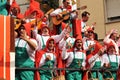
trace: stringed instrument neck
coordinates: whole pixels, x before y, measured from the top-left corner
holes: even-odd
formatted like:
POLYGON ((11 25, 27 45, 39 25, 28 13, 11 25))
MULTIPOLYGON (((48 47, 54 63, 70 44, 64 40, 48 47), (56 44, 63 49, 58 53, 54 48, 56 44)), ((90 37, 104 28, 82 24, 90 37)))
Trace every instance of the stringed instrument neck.
POLYGON ((70 15, 72 13, 76 12, 76 10, 82 10, 87 8, 87 6, 83 6, 79 8, 78 8, 75 10, 69 12, 65 11, 66 13, 67 14, 63 14, 62 17, 67 16, 65 15, 70 15))
POLYGON ((31 22, 32 23, 36 23, 36 25, 40 23, 38 22, 41 22, 44 17, 48 17, 46 16, 48 15, 53 11, 55 10, 53 8, 51 9, 47 12, 46 12, 44 16, 39 19, 36 18, 36 19, 31 22))
POLYGON ((79 8, 78 8, 75 10, 68 12, 69 11, 64 11, 59 14, 62 14, 62 17, 56 16, 52 17, 52 20, 54 25, 58 25, 63 21, 69 19, 71 13, 77 12, 75 11, 78 10, 82 10, 87 8, 87 6, 83 6, 79 8))

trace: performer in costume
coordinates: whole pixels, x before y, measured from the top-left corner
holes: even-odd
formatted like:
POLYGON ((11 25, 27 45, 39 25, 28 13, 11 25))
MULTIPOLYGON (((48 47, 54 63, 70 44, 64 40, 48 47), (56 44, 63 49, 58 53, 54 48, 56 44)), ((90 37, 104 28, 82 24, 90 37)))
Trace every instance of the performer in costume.
MULTIPOLYGON (((21 25, 18 29, 18 36, 19 37, 15 38, 15 66, 20 68, 24 67, 23 68, 25 67, 32 68, 34 67, 35 55, 35 51, 37 48, 37 43, 35 39, 30 39, 30 36, 27 35, 30 35, 30 26, 32 25, 28 24, 23 24, 25 25, 21 25)), ((34 80, 34 71, 26 71, 16 70, 15 75, 15 80, 34 80)))
POLYGON ((20 6, 15 2, 17 1, 13 0, 12 4, 10 5, 9 14, 13 19, 14 17, 15 32, 17 30, 16 27, 17 29, 20 25, 25 23, 24 19, 23 21, 24 16, 21 12, 20 14, 20 6))
MULTIPOLYGON (((86 56, 86 69, 89 70, 92 68, 93 69, 97 69, 102 67, 103 63, 101 63, 102 61, 102 53, 104 52, 105 48, 97 41, 94 42, 97 44, 94 45, 94 49, 95 50, 91 51, 91 53, 86 56)), ((83 76, 83 80, 87 80, 89 77, 88 71, 85 71, 83 76)), ((98 76, 95 74, 98 72, 91 72, 93 76, 93 78, 98 78, 98 76)), ((99 72, 99 79, 101 80, 102 78, 101 72, 100 74, 99 72)))
MULTIPOLYGON (((65 44, 63 49, 62 52, 62 59, 65 60, 66 60, 66 64, 65 67, 68 68, 73 68, 83 70, 85 70, 86 61, 85 63, 86 58, 86 54, 83 48, 83 44, 81 38, 77 37, 77 39, 75 41, 73 48, 71 50, 67 50, 66 48, 66 44, 65 44)), ((83 73, 81 73, 83 72, 78 70, 70 71, 72 70, 67 70, 66 73, 66 80, 82 80, 83 73)))
POLYGON ((96 40, 94 40, 94 32, 92 28, 90 26, 87 30, 86 35, 87 36, 83 38, 83 47, 86 51, 86 55, 89 55, 94 49, 94 45, 96 44, 96 40))
MULTIPOLYGON (((102 47, 102 45, 96 42, 95 46, 94 51, 90 53, 87 57, 86 62, 86 69, 89 69, 87 70, 91 69, 95 69, 95 70, 99 69, 103 67, 102 54, 104 53, 105 49, 106 48, 102 47)), ((98 71, 91 71, 90 70, 91 74, 86 73, 87 76, 86 77, 87 79, 90 74, 92 78, 100 80, 104 80, 102 78, 102 73, 98 71)), ((84 75, 84 80, 86 80, 85 77, 84 75)))
MULTIPOLYGON (((45 49, 43 50, 38 51, 36 55, 36 62, 35 63, 37 68, 40 68, 38 67, 43 68, 57 68, 58 64, 59 64, 58 61, 58 53, 56 44, 54 39, 53 38, 49 38, 47 41, 45 49)), ((53 75, 52 70, 39 70, 40 76, 40 80, 51 80, 53 76, 52 77, 52 73, 53 75)))
MULTIPOLYGON (((111 69, 114 70, 119 68, 120 62, 120 56, 115 54, 117 54, 117 51, 116 51, 114 43, 112 41, 108 44, 107 45, 107 50, 105 54, 103 56, 103 61, 105 65, 103 65, 107 68, 108 72, 110 68, 111 69)), ((110 71, 112 75, 114 78, 114 80, 117 80, 117 71, 110 71)), ((111 78, 111 77, 110 73, 106 72, 103 74, 104 79, 105 78, 111 78)))
POLYGON ((66 47, 67 45, 67 49, 68 49, 72 48, 75 40, 76 39, 70 36, 71 28, 69 26, 69 29, 67 29, 68 34, 67 32, 66 35, 59 43, 59 47, 62 51, 62 49, 65 43, 66 45, 67 43, 66 47))
POLYGON ((104 39, 104 41, 103 39, 104 44, 109 44, 112 40, 112 42, 115 46, 116 52, 116 54, 119 54, 119 51, 117 43, 117 35, 118 33, 116 29, 112 29, 112 30, 108 32, 108 33, 104 39))
POLYGON ((11 17, 17 18, 18 15, 22 13, 20 13, 21 9, 20 11, 20 6, 17 4, 15 0, 13 0, 12 5, 11 3, 9 13, 11 17))
POLYGON ((41 34, 38 34, 37 31, 37 27, 34 27, 34 29, 33 33, 35 37, 36 41, 37 39, 38 45, 38 50, 44 49, 47 41, 51 36, 55 41, 55 43, 57 43, 61 40, 62 40, 63 37, 64 39, 66 32, 67 34, 67 30, 68 26, 66 23, 65 27, 67 27, 62 31, 60 35, 52 35, 50 34, 50 30, 48 26, 46 24, 42 24, 44 25, 40 25, 42 26, 41 30, 41 34))
POLYGON ((43 18, 44 14, 42 10, 40 9, 40 5, 37 1, 31 0, 30 0, 30 4, 28 9, 26 10, 24 15, 26 18, 26 22, 31 22, 33 24, 34 24, 37 22, 34 20, 38 19, 39 20, 42 16, 43 18), (34 22, 32 22, 32 21, 33 21, 34 22))
MULTIPOLYGON (((69 25, 71 28, 72 30, 72 25, 71 20, 77 17, 77 13, 76 12, 72 13, 69 14, 67 18, 63 18, 66 16, 62 16, 65 14, 70 12, 71 10, 72 12, 72 8, 70 4, 70 0, 63 0, 62 4, 63 2, 63 6, 61 6, 51 13, 50 14, 51 17, 53 17, 53 22, 54 20, 53 25, 54 23, 53 28, 53 30, 57 31, 56 32, 56 34, 60 34, 62 30, 63 30, 61 26, 62 24, 62 22, 67 23, 69 23, 69 25), (59 23, 56 24, 55 22, 54 24, 55 21, 59 23), (76 14, 74 15, 71 14, 76 14), (58 22, 60 21, 60 23, 58 22)), ((70 32, 72 33, 71 36, 73 36, 73 31, 70 32)))

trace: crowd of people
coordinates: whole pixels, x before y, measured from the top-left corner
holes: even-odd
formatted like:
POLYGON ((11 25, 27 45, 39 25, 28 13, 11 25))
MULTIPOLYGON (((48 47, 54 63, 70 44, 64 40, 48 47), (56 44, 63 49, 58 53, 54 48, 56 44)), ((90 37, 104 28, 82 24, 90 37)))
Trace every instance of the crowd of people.
MULTIPOLYGON (((120 78, 118 78, 120 74, 119 70, 120 62, 120 36, 118 36, 118 31, 115 29, 110 30, 103 40, 103 41, 102 45, 98 40, 98 35, 94 32, 95 24, 94 22, 91 26, 87 25, 87 21, 89 20, 90 14, 89 12, 85 11, 81 14, 81 19, 78 18, 78 12, 77 10, 73 11, 69 1, 70 0, 63 0, 63 6, 61 6, 54 10, 50 10, 49 13, 46 14, 41 10, 40 5, 37 1, 33 0, 30 0, 29 8, 26 10, 24 14, 22 14, 19 5, 15 2, 17 1, 13 0, 12 4, 11 4, 9 9, 7 13, 4 7, 5 7, 5 2, 2 6, 2 8, 0 4, 0 14, 3 15, 9 15, 14 18, 14 25, 15 29, 14 33, 15 39, 15 67, 26 68, 45 68, 43 69, 37 70, 33 71, 33 70, 28 71, 18 70, 15 71, 15 80, 52 80, 54 76, 60 76, 61 74, 65 76, 65 80, 88 80, 88 78, 91 78, 91 80, 104 80, 110 78, 113 80, 117 80, 120 78), (63 70, 56 70, 54 71, 48 68, 54 68, 52 69, 58 68, 63 70), (50 20, 52 20, 53 25, 51 27, 50 24, 50 20), (70 69, 77 69, 75 70, 68 70, 70 69)), ((7 1, 5 0, 2 2, 7 1)))

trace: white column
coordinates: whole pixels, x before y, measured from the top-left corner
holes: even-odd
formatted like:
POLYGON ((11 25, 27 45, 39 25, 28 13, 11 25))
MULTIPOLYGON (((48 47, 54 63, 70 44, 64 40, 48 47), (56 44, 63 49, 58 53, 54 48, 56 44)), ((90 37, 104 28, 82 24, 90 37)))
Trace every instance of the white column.
POLYGON ((10 52, 10 80, 15 80, 15 52, 10 52))

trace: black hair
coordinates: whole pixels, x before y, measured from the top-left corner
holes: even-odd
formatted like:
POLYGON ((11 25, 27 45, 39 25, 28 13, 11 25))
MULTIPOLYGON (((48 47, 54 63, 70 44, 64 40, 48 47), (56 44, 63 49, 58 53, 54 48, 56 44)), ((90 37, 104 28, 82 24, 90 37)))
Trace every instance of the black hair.
POLYGON ((17 30, 15 31, 18 33, 18 37, 20 37, 21 33, 20 35, 19 30, 24 29, 25 29, 24 25, 21 24, 17 30))
POLYGON ((82 17, 86 17, 86 16, 90 15, 90 13, 86 11, 85 10, 82 14, 82 17))
POLYGON ((18 29, 18 30, 21 29, 25 29, 25 26, 22 24, 21 24, 18 29))
POLYGON ((63 0, 63 2, 66 2, 66 0, 63 0))

